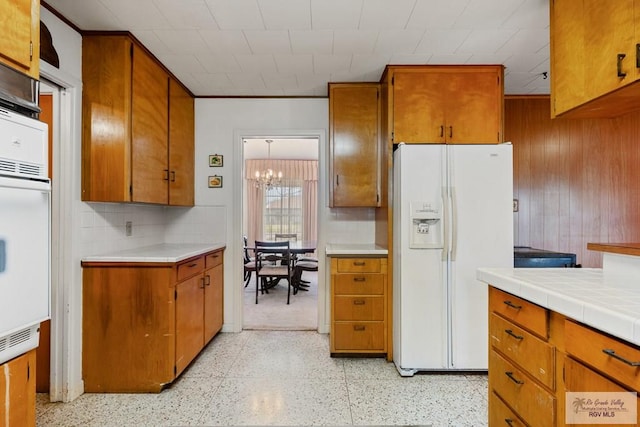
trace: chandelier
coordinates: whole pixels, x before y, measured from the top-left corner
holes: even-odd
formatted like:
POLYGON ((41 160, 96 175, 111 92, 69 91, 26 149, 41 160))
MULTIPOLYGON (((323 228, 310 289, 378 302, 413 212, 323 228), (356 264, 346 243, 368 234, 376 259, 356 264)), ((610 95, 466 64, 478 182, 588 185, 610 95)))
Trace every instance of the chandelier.
MULTIPOLYGON (((262 171, 256 171, 255 175, 256 185, 257 188, 269 189, 272 186, 281 182, 283 175, 281 171, 275 172, 269 168, 262 171)), ((274 140, 268 139, 264 141, 267 143, 268 151, 268 159, 271 160, 270 151, 270 146, 273 141, 274 140)))

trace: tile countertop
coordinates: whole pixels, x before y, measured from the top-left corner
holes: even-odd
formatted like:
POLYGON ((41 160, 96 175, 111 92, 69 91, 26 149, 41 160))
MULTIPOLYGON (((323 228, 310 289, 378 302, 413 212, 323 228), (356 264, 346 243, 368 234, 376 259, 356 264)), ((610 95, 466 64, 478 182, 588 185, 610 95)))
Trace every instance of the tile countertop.
POLYGON ((334 256, 384 256, 388 255, 388 250, 380 246, 373 244, 326 244, 326 255, 330 257, 334 256))
POLYGON ((494 287, 544 307, 636 345, 640 345, 640 288, 637 277, 605 275, 602 269, 575 268, 479 268, 477 272, 477 279, 494 287))
POLYGON ((212 243, 210 244, 160 244, 96 255, 86 256, 82 258, 82 262, 141 262, 174 263, 209 252, 226 247, 225 243, 212 243))

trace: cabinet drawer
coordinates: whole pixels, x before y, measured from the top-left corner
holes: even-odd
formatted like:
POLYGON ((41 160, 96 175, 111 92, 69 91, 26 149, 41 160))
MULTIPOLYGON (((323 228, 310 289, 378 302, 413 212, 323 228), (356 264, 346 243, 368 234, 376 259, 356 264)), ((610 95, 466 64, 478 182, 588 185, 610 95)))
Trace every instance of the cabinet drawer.
POLYGON ((490 287, 490 310, 508 319, 515 324, 545 339, 548 339, 549 321, 548 311, 544 308, 512 295, 492 287, 490 287))
POLYGON ((507 406, 495 392, 491 392, 489 404, 490 405, 489 416, 489 425, 492 426, 519 427, 526 427, 525 423, 507 406))
POLYGON ((211 253, 206 255, 205 260, 205 268, 209 269, 215 266, 222 264, 223 260, 223 254, 222 250, 217 252, 211 253))
POLYGON ((360 272, 377 273, 381 272, 381 258, 337 258, 337 271, 340 273, 351 273, 360 272))
POLYGON ((334 322, 333 335, 334 350, 339 351, 353 351, 357 350, 380 351, 384 350, 384 322, 334 322))
POLYGON ((489 381, 494 391, 526 422, 530 425, 540 427, 554 426, 556 415, 556 399, 521 370, 494 351, 490 351, 489 381))
POLYGON ((608 336, 572 321, 566 320, 565 325, 565 338, 566 352, 575 358, 582 361, 616 381, 625 385, 636 391, 640 391, 640 368, 630 363, 640 363, 640 349, 630 344, 608 336))
POLYGON ((555 381, 555 348, 546 342, 499 316, 494 313, 490 314, 490 342, 492 347, 498 350, 543 384, 552 390, 554 389, 555 381))
POLYGON ((337 295, 382 295, 384 292, 384 276, 381 274, 338 274, 333 276, 334 294, 337 295))
POLYGON ((177 281, 179 282, 188 278, 203 271, 205 263, 204 257, 202 256, 197 258, 191 259, 182 263, 178 265, 177 270, 177 281))
POLYGON ((384 321, 384 298, 381 296, 336 296, 334 299, 334 320, 339 321, 384 321))

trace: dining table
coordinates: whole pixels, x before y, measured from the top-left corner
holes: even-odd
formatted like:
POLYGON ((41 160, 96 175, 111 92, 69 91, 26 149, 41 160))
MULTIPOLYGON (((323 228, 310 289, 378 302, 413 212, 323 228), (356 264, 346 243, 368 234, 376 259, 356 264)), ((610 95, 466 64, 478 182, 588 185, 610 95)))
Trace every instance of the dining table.
MULTIPOLYGON (((311 253, 315 253, 317 246, 317 240, 302 240, 300 241, 296 241, 290 242, 289 250, 295 263, 299 255, 307 254, 311 253)), ((278 284, 280 280, 279 278, 274 278, 276 279, 265 281, 264 286, 265 290, 271 289, 278 284)), ((255 251, 255 247, 247 247, 247 249, 255 251)))

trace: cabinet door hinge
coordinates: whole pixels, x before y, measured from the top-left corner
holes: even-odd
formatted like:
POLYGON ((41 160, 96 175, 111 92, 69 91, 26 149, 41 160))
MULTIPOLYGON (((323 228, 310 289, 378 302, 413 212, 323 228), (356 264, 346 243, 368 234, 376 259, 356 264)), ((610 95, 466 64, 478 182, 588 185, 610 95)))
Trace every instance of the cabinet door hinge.
POLYGON ((30 61, 34 60, 33 59, 33 43, 31 40, 30 45, 30 61))
POLYGON ((391 134, 391 141, 394 142, 394 131, 392 131, 391 134))

